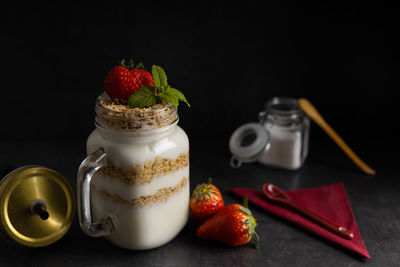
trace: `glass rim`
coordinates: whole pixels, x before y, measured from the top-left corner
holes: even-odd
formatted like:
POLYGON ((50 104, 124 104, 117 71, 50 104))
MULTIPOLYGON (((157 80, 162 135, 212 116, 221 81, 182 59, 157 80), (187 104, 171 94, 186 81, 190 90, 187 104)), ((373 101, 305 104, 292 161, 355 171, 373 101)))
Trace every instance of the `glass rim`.
POLYGON ((159 103, 160 107, 156 107, 152 106, 140 108, 133 108, 127 107, 122 104, 121 103, 122 109, 126 108, 126 110, 114 110, 107 107, 105 101, 112 103, 111 99, 104 91, 96 100, 95 109, 96 115, 95 122, 103 127, 109 129, 113 129, 121 131, 126 131, 130 132, 135 131, 144 131, 161 128, 171 124, 178 120, 177 107, 170 103, 159 103))
POLYGON ((265 110, 270 112, 271 113, 284 116, 302 115, 303 113, 295 98, 287 97, 274 97, 265 103, 265 110), (279 105, 284 105, 289 108, 282 109, 284 108, 279 108, 279 105))
POLYGON ((128 110, 124 111, 118 111, 114 110, 104 107, 101 103, 106 100, 111 100, 111 98, 104 92, 96 98, 96 109, 99 109, 99 111, 103 111, 109 113, 107 114, 111 114, 107 116, 111 116, 115 118, 131 118, 133 119, 137 117, 139 118, 141 117, 140 114, 147 114, 154 113, 162 115, 163 113, 171 108, 176 108, 172 103, 168 103, 159 108, 146 107, 142 108, 129 108, 128 110), (140 115, 138 116, 127 116, 127 114, 138 115, 140 115), (135 110, 135 109, 139 109, 140 110, 135 110))

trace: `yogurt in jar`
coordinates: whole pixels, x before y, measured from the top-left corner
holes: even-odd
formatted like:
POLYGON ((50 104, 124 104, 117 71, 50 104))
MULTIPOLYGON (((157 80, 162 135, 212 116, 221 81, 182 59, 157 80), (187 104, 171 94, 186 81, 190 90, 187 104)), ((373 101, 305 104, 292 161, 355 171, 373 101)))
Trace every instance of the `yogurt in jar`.
POLYGON ((109 218, 113 226, 113 230, 105 237, 112 242, 121 247, 138 250, 149 249, 161 246, 174 238, 185 226, 189 217, 189 200, 190 196, 189 175, 189 142, 186 133, 177 125, 178 119, 177 110, 172 104, 166 103, 156 105, 150 108, 123 108, 118 105, 113 105, 107 95, 103 94, 97 99, 96 108, 96 128, 90 135, 87 141, 87 153, 91 154, 100 149, 104 150, 105 156, 104 164, 95 172, 91 181, 91 213, 94 221, 100 221, 104 218, 109 218))

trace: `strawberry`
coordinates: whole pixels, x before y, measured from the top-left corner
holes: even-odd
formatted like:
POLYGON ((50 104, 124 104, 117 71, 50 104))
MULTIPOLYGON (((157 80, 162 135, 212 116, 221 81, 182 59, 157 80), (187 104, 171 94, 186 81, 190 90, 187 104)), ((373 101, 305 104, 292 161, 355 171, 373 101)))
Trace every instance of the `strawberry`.
POLYGON ((152 75, 148 71, 141 69, 134 69, 130 71, 133 81, 133 87, 132 89, 133 93, 139 89, 144 86, 153 86, 153 84, 152 75))
POLYGON ((123 59, 120 66, 117 66, 110 70, 106 76, 104 82, 104 87, 105 91, 109 96, 111 98, 116 98, 123 101, 127 101, 130 95, 131 95, 139 89, 144 86, 153 86, 153 82, 151 74, 149 72, 142 69, 137 69, 143 66, 143 64, 138 64, 135 69, 134 66, 133 61, 129 61, 128 66, 123 59))
POLYGON ((207 220, 198 228, 196 233, 200 238, 217 241, 230 246, 238 246, 246 244, 251 240, 256 241, 256 247, 258 247, 259 237, 255 231, 256 221, 247 207, 247 197, 245 197, 244 206, 237 204, 231 204, 217 211, 215 215, 207 220))
POLYGON ((208 181, 209 182, 197 185, 192 194, 190 201, 190 208, 193 216, 198 222, 202 222, 208 218, 212 216, 220 209, 224 207, 224 201, 221 194, 219 190, 216 186, 212 184, 212 180, 210 177, 208 181))

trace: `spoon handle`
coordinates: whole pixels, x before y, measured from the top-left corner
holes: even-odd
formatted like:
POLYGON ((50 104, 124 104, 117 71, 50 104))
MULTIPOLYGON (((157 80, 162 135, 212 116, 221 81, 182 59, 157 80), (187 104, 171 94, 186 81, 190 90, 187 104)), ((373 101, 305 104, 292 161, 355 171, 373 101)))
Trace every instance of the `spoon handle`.
POLYGON ((346 239, 351 240, 354 236, 353 232, 343 226, 338 225, 325 218, 324 218, 317 214, 309 210, 299 206, 290 201, 285 201, 285 204, 289 206, 293 209, 295 210, 302 215, 308 218, 317 223, 328 230, 346 239))
POLYGON ((329 135, 344 152, 361 170, 367 174, 371 175, 375 175, 376 172, 358 157, 355 153, 345 142, 334 130, 323 118, 314 106, 306 99, 300 98, 298 102, 303 111, 316 123, 329 135))

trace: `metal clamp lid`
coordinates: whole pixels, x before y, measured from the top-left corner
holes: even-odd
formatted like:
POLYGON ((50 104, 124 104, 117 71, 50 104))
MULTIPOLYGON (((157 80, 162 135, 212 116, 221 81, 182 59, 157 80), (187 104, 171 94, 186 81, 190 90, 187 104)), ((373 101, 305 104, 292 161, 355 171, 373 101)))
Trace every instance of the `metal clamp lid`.
POLYGON ((263 156, 265 152, 269 149, 270 145, 270 134, 261 124, 257 123, 246 123, 235 130, 231 136, 229 142, 229 149, 233 155, 230 163, 232 167, 237 168, 241 166, 242 162, 248 163, 253 162, 257 160, 263 156))
POLYGON ((71 226, 75 212, 76 207, 76 203, 72 187, 66 179, 59 173, 54 170, 39 166, 26 166, 15 170, 4 177, 0 183, 0 232, 9 240, 17 244, 29 247, 41 247, 49 245, 57 241, 64 236, 71 226))

